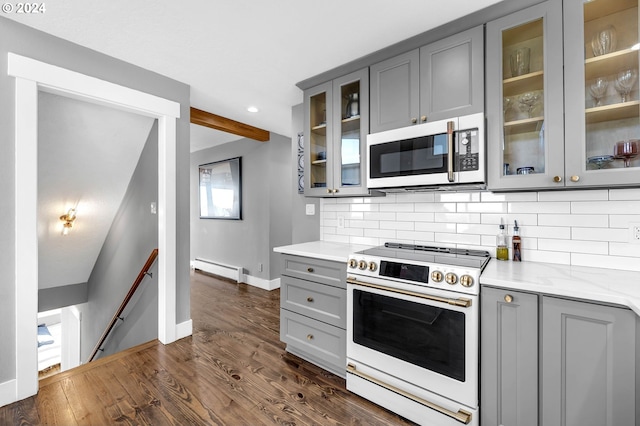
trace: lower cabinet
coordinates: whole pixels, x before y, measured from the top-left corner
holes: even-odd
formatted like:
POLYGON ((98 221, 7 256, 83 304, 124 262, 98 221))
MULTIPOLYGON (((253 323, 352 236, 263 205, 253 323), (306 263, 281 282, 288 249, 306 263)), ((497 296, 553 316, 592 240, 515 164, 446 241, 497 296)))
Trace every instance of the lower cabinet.
POLYGON ((636 425, 639 420, 640 400, 640 361, 636 359, 639 344, 639 318, 629 309, 510 290, 483 287, 481 294, 481 398, 480 407, 482 425, 520 426, 524 425, 565 426, 602 425, 636 425))
POLYGON ((298 256, 283 255, 284 267, 281 282, 280 339, 287 344, 287 351, 311 362, 341 377, 346 378, 346 263, 336 262, 298 256))

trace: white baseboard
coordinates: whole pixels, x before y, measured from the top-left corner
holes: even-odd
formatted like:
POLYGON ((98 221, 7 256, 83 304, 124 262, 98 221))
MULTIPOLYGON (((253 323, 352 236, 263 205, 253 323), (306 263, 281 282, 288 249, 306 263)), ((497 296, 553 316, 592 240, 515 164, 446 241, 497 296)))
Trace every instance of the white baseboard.
POLYGON ((264 279, 247 275, 245 275, 245 283, 263 289, 270 291, 276 289, 280 288, 280 278, 269 280, 264 279))
POLYGON ((192 335, 193 325, 192 326, 192 321, 190 318, 190 320, 180 323, 176 325, 176 340, 192 335))
POLYGON ((207 259, 195 258, 191 263, 192 268, 198 269, 210 273, 234 280, 239 283, 244 281, 243 267, 241 267, 224 264, 207 259))
POLYGON ((17 384, 15 379, 2 383, 0 383, 0 407, 10 404, 17 401, 16 388, 17 384))

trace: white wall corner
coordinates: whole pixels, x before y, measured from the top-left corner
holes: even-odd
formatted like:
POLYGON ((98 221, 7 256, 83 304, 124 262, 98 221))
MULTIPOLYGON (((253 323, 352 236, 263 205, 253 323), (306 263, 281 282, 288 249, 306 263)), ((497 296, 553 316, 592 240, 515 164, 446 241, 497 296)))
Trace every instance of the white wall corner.
POLYGON ((193 324, 191 319, 188 320, 183 322, 176 325, 176 340, 192 335, 193 329, 193 324))
POLYGON ((10 404, 17 401, 16 389, 17 387, 17 381, 15 379, 0 383, 0 407, 10 404))
POLYGON ((245 275, 245 283, 269 291, 274 290, 280 288, 280 278, 275 279, 271 280, 261 279, 263 278, 256 277, 249 275, 245 275))

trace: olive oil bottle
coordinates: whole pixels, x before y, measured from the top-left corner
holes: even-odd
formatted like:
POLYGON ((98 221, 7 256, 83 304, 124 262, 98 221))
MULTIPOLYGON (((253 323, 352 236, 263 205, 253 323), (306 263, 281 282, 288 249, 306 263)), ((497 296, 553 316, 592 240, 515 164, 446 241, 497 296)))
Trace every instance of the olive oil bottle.
POLYGON ((512 241, 512 245, 513 261, 520 261, 522 260, 521 255, 521 238, 519 235, 519 229, 517 221, 514 221, 515 226, 514 227, 512 241))
POLYGON ((504 224, 501 223, 499 227, 500 230, 497 236, 496 251, 496 256, 497 260, 508 260, 509 256, 508 252, 507 237, 504 224))

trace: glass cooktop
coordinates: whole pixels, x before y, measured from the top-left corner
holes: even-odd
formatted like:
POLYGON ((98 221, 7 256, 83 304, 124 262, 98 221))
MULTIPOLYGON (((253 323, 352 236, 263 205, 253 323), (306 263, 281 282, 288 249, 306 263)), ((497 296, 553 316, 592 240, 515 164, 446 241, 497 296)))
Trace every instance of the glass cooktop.
POLYGON ((414 261, 426 262, 434 264, 445 264, 449 265, 476 268, 482 270, 490 260, 490 256, 489 252, 481 250, 473 250, 443 247, 418 245, 387 242, 385 245, 361 251, 358 254, 383 258, 392 259, 407 263, 414 261))

